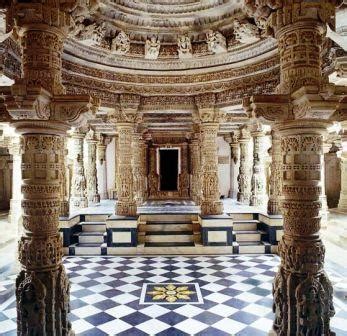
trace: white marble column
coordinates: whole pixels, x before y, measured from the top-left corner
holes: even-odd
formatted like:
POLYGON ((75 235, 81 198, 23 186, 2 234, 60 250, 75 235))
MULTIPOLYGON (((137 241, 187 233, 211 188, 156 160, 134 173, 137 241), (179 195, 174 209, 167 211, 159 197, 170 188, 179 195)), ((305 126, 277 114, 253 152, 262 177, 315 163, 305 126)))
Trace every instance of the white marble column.
POLYGON ((80 132, 77 130, 72 133, 73 145, 73 166, 71 186, 70 211, 72 211, 80 208, 84 208, 88 206, 88 200, 86 196, 86 182, 84 166, 84 149, 83 147, 85 134, 80 132))
POLYGON ((339 201, 338 206, 338 210, 342 211, 347 213, 347 121, 341 122, 342 126, 342 130, 341 141, 342 146, 341 161, 341 189, 339 201))
POLYGON ((22 176, 21 166, 22 162, 22 148, 21 139, 18 135, 18 137, 13 137, 10 145, 9 152, 12 156, 13 163, 12 166, 12 197, 10 201, 9 221, 11 224, 14 235, 19 236, 22 232, 23 229, 21 223, 20 225, 20 220, 22 216, 22 210, 21 206, 22 194, 21 190, 22 176))
POLYGON ((253 127, 251 134, 253 141, 253 163, 251 185, 251 189, 250 206, 264 206, 267 202, 266 186, 265 163, 265 150, 264 146, 265 134, 263 127, 260 123, 255 123, 253 127))
POLYGON ((250 144, 250 136, 248 131, 246 128, 242 128, 239 140, 240 146, 240 158, 239 173, 237 178, 238 186, 237 201, 245 204, 249 204, 251 189, 251 166, 250 161, 251 159, 249 151, 250 144))
POLYGON ((100 135, 99 138, 97 145, 97 172, 98 188, 98 192, 102 200, 108 198, 107 191, 107 170, 106 153, 106 149, 107 145, 105 144, 105 140, 103 135, 100 135))
POLYGON ((100 203, 100 196, 98 193, 97 169, 96 166, 96 152, 98 139, 95 137, 95 133, 92 129, 86 134, 87 151, 88 155, 87 156, 86 177, 87 183, 87 195, 89 203, 100 203))
POLYGON ((238 181, 237 181, 240 163, 240 145, 238 141, 238 132, 232 132, 225 140, 229 143, 230 149, 230 183, 229 198, 235 199, 237 198, 238 188, 238 181))

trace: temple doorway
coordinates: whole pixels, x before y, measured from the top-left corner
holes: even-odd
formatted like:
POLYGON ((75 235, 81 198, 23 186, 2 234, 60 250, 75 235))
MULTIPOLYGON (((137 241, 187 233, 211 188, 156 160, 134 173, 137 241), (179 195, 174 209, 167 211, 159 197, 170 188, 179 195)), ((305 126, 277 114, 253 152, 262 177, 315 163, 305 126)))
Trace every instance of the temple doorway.
POLYGON ((160 191, 178 191, 178 176, 179 170, 178 172, 179 158, 179 150, 170 148, 171 149, 160 149, 159 153, 160 157, 160 191))

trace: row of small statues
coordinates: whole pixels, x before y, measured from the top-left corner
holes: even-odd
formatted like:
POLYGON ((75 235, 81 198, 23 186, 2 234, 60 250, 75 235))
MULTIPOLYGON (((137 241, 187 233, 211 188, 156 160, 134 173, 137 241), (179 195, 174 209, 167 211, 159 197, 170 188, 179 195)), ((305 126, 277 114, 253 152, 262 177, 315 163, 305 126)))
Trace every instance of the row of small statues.
MULTIPOLYGON (((77 28, 75 36, 79 36, 83 42, 89 45, 97 45, 102 46, 105 42, 104 38, 106 30, 106 25, 104 24, 98 25, 95 23, 85 27, 85 26, 77 28)), ((249 23, 242 23, 235 19, 234 26, 234 30, 235 40, 246 44, 256 42, 259 38, 259 31, 257 27, 249 23)), ((209 51, 215 54, 226 52, 227 48, 226 38, 218 31, 213 31, 211 30, 206 33, 206 40, 209 51)), ((122 31, 120 31, 117 36, 112 39, 111 46, 111 53, 117 55, 124 55, 128 53, 130 49, 130 39, 126 33, 122 31)), ((191 39, 188 35, 180 35, 177 40, 179 58, 184 59, 192 58, 193 54, 191 39)), ((161 44, 158 36, 153 36, 146 40, 145 47, 145 58, 154 60, 158 58, 161 44)))

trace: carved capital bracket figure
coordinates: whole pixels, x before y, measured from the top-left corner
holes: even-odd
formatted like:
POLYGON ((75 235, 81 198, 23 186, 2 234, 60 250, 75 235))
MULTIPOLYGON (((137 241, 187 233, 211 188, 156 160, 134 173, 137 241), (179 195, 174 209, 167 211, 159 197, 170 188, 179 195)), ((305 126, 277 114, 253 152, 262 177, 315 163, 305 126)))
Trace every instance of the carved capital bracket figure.
POLYGON ((238 181, 238 186, 237 201, 245 204, 249 204, 249 202, 251 191, 251 183, 250 185, 251 177, 251 166, 249 162, 250 158, 249 148, 250 136, 249 130, 244 126, 240 131, 239 143, 240 145, 240 159, 239 174, 237 179, 238 181))
POLYGON ((253 116, 275 122, 280 136, 282 163, 282 189, 281 210, 284 222, 284 234, 279 245, 279 253, 281 257, 281 265, 275 279, 273 290, 275 319, 273 328, 277 335, 334 335, 330 330, 330 319, 334 314, 332 298, 332 286, 324 271, 324 247, 319 235, 321 224, 320 211, 321 207, 323 139, 330 120, 347 120, 346 98, 347 88, 328 84, 322 73, 322 49, 327 25, 334 27, 335 7, 340 1, 270 1, 247 0, 246 6, 259 25, 264 28, 278 40, 281 73, 279 85, 277 89, 278 94, 251 97, 251 107, 253 116))
POLYGON ((195 97, 195 101, 198 109, 200 120, 201 144, 201 185, 202 189, 201 212, 204 215, 220 214, 223 213, 223 205, 220 199, 218 172, 217 136, 219 128, 220 113, 215 107, 215 100, 216 98, 214 93, 207 93, 195 97))
POLYGON ((94 130, 90 129, 86 135, 85 139, 87 144, 87 163, 86 172, 87 190, 87 194, 88 202, 95 203, 100 203, 100 196, 98 192, 97 167, 96 169, 96 156, 98 139, 96 137, 94 130))
POLYGON ((264 155, 265 157, 264 143, 265 133, 262 125, 257 121, 253 126, 252 130, 251 135, 253 139, 253 163, 251 183, 251 187, 250 206, 262 206, 266 203, 267 199, 266 190, 266 183, 265 168, 264 155))
POLYGON ((81 123, 94 113, 97 102, 88 96, 67 96, 62 84, 61 67, 61 58, 64 40, 70 28, 71 20, 70 13, 75 5, 75 1, 51 2, 30 1, 32 2, 12 2, 8 9, 8 22, 14 22, 21 48, 22 62, 22 77, 15 80, 15 84, 10 87, 1 87, 4 106, 12 120, 12 124, 23 139, 22 172, 22 201, 24 233, 19 242, 19 257, 22 267, 16 281, 17 311, 18 335, 72 335, 71 325, 68 320, 69 304, 69 282, 62 264, 62 241, 58 229, 61 200, 61 172, 63 168, 63 157, 64 143, 63 138, 70 127, 81 123))

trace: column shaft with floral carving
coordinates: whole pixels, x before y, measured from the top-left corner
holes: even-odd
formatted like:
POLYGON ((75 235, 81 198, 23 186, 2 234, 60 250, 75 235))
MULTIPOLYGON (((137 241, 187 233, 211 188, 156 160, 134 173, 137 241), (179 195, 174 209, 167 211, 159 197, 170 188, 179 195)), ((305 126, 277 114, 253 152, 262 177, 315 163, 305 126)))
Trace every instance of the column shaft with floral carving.
MULTIPOLYGON (((99 193, 101 199, 106 199, 108 198, 107 193, 107 179, 106 158, 106 150, 107 146, 106 143, 106 139, 104 135, 99 134, 98 138, 97 149, 97 159, 98 167, 97 171, 98 179, 98 195, 99 193)), ((109 143, 110 138, 107 138, 109 143)))
POLYGON ((98 187, 97 172, 96 161, 97 143, 98 141, 93 130, 90 130, 87 134, 85 139, 87 144, 87 159, 86 174, 87 190, 87 194, 88 202, 93 203, 100 203, 100 196, 98 192, 98 187))
POLYGON ((265 157, 264 142, 265 135, 261 125, 258 124, 254 126, 251 134, 253 139, 253 163, 251 183, 251 187, 250 206, 263 206, 267 201, 266 187, 265 164, 264 155, 265 157))
POLYGON ((219 111, 215 106, 216 98, 214 93, 208 93, 195 96, 195 102, 199 113, 200 123, 201 145, 201 185, 202 189, 201 212, 204 215, 219 214, 223 213, 223 205, 220 199, 218 170, 217 134, 218 136, 220 115, 219 111))
POLYGON ((84 140, 85 134, 80 132, 77 130, 72 133, 73 147, 73 168, 72 175, 71 188, 70 207, 71 211, 81 208, 84 208, 88 206, 87 191, 87 183, 85 175, 84 160, 84 140))
POLYGON ((251 190, 251 167, 249 162, 250 160, 249 148, 250 136, 248 131, 243 127, 239 140, 240 148, 240 159, 239 174, 237 179, 238 181, 238 188, 237 201, 247 205, 249 202, 251 190))
POLYGON ((67 157, 68 152, 66 146, 66 137, 63 138, 62 155, 62 159, 61 180, 61 194, 60 198, 61 202, 60 207, 60 216, 63 217, 68 217, 69 215, 69 203, 67 195, 67 169, 66 165, 67 157))
POLYGON ((201 168, 200 151, 200 147, 199 136, 195 135, 193 139, 192 138, 189 146, 190 150, 190 164, 191 172, 190 187, 191 197, 196 204, 199 205, 201 201, 201 168))
POLYGON ((342 102, 347 92, 346 88, 327 84, 327 80, 322 73, 322 50, 327 24, 334 26, 335 8, 339 1, 266 1, 250 0, 245 5, 259 23, 265 25, 269 33, 276 37, 278 44, 281 74, 280 83, 277 89, 278 94, 251 97, 252 114, 277 123, 281 138, 282 172, 282 194, 281 207, 284 223, 284 234, 278 248, 281 259, 281 264, 273 286, 275 319, 273 327, 277 335, 334 335, 330 330, 330 319, 334 314, 332 298, 332 286, 324 270, 325 249, 319 235, 321 224, 320 208, 321 209, 323 139, 330 120, 346 118, 345 108, 336 101, 342 102))
POLYGON ((272 141, 271 154, 272 159, 271 164, 270 187, 269 193, 269 197, 267 210, 269 215, 281 215, 280 206, 280 201, 282 185, 282 161, 280 140, 279 131, 274 127, 271 134, 272 141))
POLYGON ((179 175, 179 193, 180 197, 184 198, 188 198, 189 196, 189 189, 190 185, 188 167, 188 143, 185 142, 182 146, 181 149, 181 172, 179 175))
POLYGON ((118 154, 117 181, 117 194, 118 198, 117 207, 117 214, 125 216, 132 216, 136 215, 136 205, 134 189, 133 169, 132 164, 132 146, 134 127, 132 123, 117 123, 118 135, 118 149, 119 147, 118 154))
POLYGON ((145 199, 146 189, 145 168, 144 163, 145 147, 145 143, 143 139, 141 134, 136 133, 133 135, 132 146, 132 150, 133 154, 132 159, 133 177, 134 185, 135 201, 138 206, 142 205, 145 199))

